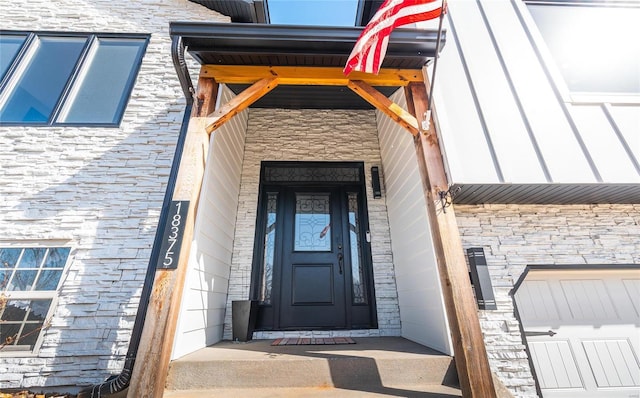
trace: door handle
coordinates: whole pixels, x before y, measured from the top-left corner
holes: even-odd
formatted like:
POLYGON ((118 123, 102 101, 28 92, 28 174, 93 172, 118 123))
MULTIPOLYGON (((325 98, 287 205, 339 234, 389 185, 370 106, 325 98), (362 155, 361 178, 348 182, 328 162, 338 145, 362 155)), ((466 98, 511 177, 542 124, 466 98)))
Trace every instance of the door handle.
POLYGON ((343 274, 343 255, 342 253, 338 253, 338 257, 339 273, 342 274, 343 274))
POLYGON ((547 331, 524 331, 525 336, 548 336, 552 337, 558 333, 551 331, 553 330, 549 330, 547 331))

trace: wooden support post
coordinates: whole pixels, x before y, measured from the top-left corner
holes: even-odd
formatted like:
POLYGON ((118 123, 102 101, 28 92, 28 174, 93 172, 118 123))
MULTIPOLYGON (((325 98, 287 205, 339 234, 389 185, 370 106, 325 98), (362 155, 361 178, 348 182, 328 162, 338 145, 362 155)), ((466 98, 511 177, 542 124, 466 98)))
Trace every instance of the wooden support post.
POLYGON ((131 398, 162 398, 174 340, 191 245, 193 240, 196 211, 203 179, 209 144, 209 136, 205 128, 212 122, 209 118, 196 117, 215 105, 215 96, 217 92, 217 84, 210 79, 200 79, 197 99, 203 99, 199 107, 195 108, 190 120, 180 164, 175 188, 173 193, 170 214, 167 222, 169 226, 177 228, 175 234, 182 238, 180 249, 173 247, 160 253, 160 262, 171 268, 160 268, 156 270, 155 279, 140 343, 127 396, 131 398))
MULTIPOLYGON (((433 119, 429 131, 423 132, 414 137, 419 167, 422 177, 431 231, 433 238, 447 315, 452 337, 455 362, 463 395, 467 398, 496 398, 496 394, 477 313, 477 308, 472 291, 466 262, 453 207, 444 209, 440 200, 440 192, 448 192, 448 184, 433 119)), ((422 83, 410 83, 405 90, 409 111, 419 119, 427 111, 427 86, 422 83)))

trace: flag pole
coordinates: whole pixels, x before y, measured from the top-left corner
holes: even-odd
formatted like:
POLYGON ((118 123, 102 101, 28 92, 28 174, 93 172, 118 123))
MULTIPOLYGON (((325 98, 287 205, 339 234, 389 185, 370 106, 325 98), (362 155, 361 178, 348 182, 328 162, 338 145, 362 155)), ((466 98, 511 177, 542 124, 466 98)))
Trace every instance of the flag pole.
POLYGON ((430 91, 428 97, 428 105, 427 110, 424 115, 425 119, 422 124, 424 132, 428 131, 430 128, 430 122, 433 103, 433 97, 435 82, 436 71, 439 57, 441 43, 442 31, 444 16, 447 10, 447 0, 443 0, 442 3, 441 14, 439 20, 438 32, 436 41, 435 56, 432 75, 430 82, 430 91))

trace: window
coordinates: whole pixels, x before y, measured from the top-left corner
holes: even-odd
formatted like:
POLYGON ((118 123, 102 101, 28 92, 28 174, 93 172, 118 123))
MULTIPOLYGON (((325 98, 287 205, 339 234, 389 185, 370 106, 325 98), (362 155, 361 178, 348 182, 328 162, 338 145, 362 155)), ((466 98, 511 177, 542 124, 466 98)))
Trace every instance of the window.
POLYGON ((39 125, 119 125, 138 71, 148 40, 148 36, 136 35, 25 33, 15 32, 9 33, 2 31, 0 38, 0 124, 39 125))
POLYGON ((36 349, 42 330, 46 328, 47 316, 56 297, 57 290, 66 264, 69 256, 70 249, 63 247, 52 247, 20 248, 0 248, 0 353, 17 351, 24 352, 32 352, 36 349))
POLYGON ((285 24, 300 25, 323 26, 354 26, 356 23, 359 4, 359 0, 307 0, 303 1, 295 0, 267 0, 270 24, 285 24))
POLYGON ((548 0, 542 1, 532 0, 527 2, 527 6, 534 21, 570 92, 574 94, 640 95, 640 23, 640 2, 618 1, 605 2, 591 1, 548 0))

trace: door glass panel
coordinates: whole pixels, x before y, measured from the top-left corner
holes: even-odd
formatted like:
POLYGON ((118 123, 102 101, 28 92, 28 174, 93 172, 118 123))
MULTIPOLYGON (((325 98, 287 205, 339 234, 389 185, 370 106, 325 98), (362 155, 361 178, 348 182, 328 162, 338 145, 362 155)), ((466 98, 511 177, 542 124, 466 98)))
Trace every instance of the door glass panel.
POLYGON ((271 166, 264 169, 263 182, 360 182, 360 169, 352 166, 318 167, 287 167, 271 166))
POLYGON ((331 234, 330 225, 331 221, 330 212, 330 195, 323 193, 296 193, 296 209, 294 223, 294 251, 331 251, 331 234))
POLYGON ((277 193, 268 193, 267 204, 267 217, 265 229, 264 248, 263 262, 261 280, 260 296, 259 298, 262 303, 267 304, 271 304, 272 282, 274 259, 275 250, 276 228, 277 193))
POLYGON ((363 304, 367 302, 366 291, 364 280, 364 274, 362 258, 360 228, 360 221, 358 215, 358 193, 348 193, 349 213, 349 236, 351 260, 353 304, 363 304))

